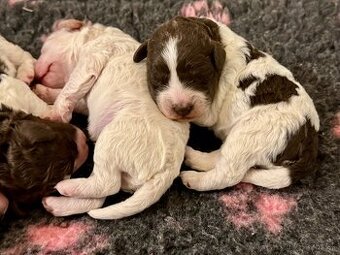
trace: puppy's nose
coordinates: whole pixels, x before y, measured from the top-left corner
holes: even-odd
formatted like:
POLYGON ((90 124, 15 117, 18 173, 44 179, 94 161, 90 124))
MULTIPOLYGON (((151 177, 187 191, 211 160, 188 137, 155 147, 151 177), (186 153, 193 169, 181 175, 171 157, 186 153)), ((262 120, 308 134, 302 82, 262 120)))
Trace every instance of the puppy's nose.
POLYGON ((173 107, 173 111, 180 116, 184 117, 190 114, 193 109, 193 104, 188 104, 186 105, 174 105, 173 107))

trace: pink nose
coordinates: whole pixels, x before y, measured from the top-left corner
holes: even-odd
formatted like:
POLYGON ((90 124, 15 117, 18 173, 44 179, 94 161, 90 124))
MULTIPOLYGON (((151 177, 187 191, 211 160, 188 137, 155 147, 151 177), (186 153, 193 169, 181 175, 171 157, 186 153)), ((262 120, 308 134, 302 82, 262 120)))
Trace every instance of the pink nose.
POLYGON ((189 103, 190 104, 182 105, 174 105, 173 107, 173 111, 180 116, 184 117, 188 115, 192 112, 193 108, 193 104, 189 103))

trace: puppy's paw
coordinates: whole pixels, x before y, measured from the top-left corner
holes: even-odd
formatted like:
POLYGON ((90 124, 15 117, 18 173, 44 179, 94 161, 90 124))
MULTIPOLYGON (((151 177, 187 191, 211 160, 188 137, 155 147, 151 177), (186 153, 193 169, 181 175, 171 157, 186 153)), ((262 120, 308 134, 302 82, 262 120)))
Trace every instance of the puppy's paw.
POLYGON ((85 213, 93 209, 94 209, 98 208, 102 206, 105 200, 105 198, 95 199, 83 199, 67 197, 54 197, 51 196, 43 198, 42 203, 46 210, 55 216, 59 216, 59 217, 72 215, 76 214, 85 213))
POLYGON ((191 168, 196 169, 195 164, 195 162, 199 153, 196 152, 199 152, 195 150, 191 147, 190 146, 186 146, 185 153, 185 165, 186 165, 191 168))
POLYGON ((44 207, 48 212, 57 217, 59 217, 71 215, 68 211, 69 208, 63 204, 63 198, 61 197, 56 197, 50 196, 48 197, 44 197, 42 201, 42 203, 44 207))
POLYGON ((43 85, 39 84, 36 84, 32 90, 37 96, 48 104, 52 104, 55 102, 57 95, 58 94, 54 93, 54 89, 52 89, 43 85))
POLYGON ((27 84, 30 84, 34 78, 35 74, 34 69, 34 63, 28 62, 30 63, 25 63, 20 66, 19 67, 17 71, 17 76, 16 78, 23 81, 27 84))
POLYGON ((196 150, 188 146, 187 145, 185 152, 185 162, 184 160, 185 165, 193 169, 200 171, 207 171, 211 170, 214 166, 216 161, 214 157, 211 153, 207 153, 196 150))
POLYGON ((200 173, 195 171, 184 171, 180 173, 180 177, 182 181, 182 182, 187 188, 196 190, 200 190, 200 181, 201 183, 200 173))
POLYGON ((84 187, 80 178, 78 179, 71 179, 60 181, 55 187, 60 194, 67 197, 75 197, 79 196, 84 188, 84 187))
POLYGON ((44 118, 52 121, 63 122, 62 118, 55 108, 53 106, 50 111, 44 114, 45 117, 44 118))

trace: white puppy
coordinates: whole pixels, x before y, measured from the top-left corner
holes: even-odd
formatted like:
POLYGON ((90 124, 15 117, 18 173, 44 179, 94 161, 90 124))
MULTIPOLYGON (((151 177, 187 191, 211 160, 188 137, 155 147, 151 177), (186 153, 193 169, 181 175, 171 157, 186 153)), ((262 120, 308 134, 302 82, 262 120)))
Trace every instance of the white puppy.
POLYGON ((189 132, 189 127, 187 123, 181 123, 167 119, 158 109, 148 92, 145 64, 134 64, 133 59, 133 54, 140 44, 130 36, 115 28, 108 27, 98 24, 83 23, 76 20, 68 20, 57 23, 55 32, 48 37, 42 49, 42 54, 37 63, 37 68, 47 72, 42 75, 48 82, 50 87, 58 87, 53 85, 54 78, 49 73, 45 65, 53 67, 61 75, 66 77, 67 82, 57 99, 55 103, 56 110, 55 114, 65 121, 69 120, 76 102, 85 97, 89 112, 89 124, 88 128, 91 138, 96 141, 94 155, 94 168, 92 174, 89 178, 82 178, 63 181, 56 185, 56 189, 65 197, 47 197, 44 201, 45 208, 57 216, 62 216, 86 212, 92 217, 100 219, 116 219, 136 214, 158 201, 179 174, 181 164, 183 160, 189 132), (131 197, 120 203, 112 205, 102 209, 91 210, 102 206, 106 197, 116 193, 121 189, 135 192, 131 197))
POLYGON ((226 188, 242 181, 273 189, 285 187, 313 172, 317 154, 318 142, 319 119, 312 100, 301 85, 294 78, 292 73, 267 54, 257 50, 252 45, 223 25, 207 19, 177 17, 159 27, 151 37, 137 51, 134 60, 138 62, 147 57, 148 79, 151 92, 161 111, 170 119, 192 121, 212 128, 217 136, 224 141, 220 150, 209 153, 204 153, 188 148, 186 152, 186 163, 193 168, 205 172, 187 171, 181 173, 182 182, 189 188, 202 191, 226 188))
POLYGON ((35 60, 31 55, 31 54, 25 51, 20 47, 9 42, 0 35, 0 80, 1 84, 0 89, 0 103, 9 106, 15 110, 20 110, 34 115, 40 117, 48 116, 51 109, 48 105, 34 94, 30 89, 28 85, 34 78, 34 64, 35 60))

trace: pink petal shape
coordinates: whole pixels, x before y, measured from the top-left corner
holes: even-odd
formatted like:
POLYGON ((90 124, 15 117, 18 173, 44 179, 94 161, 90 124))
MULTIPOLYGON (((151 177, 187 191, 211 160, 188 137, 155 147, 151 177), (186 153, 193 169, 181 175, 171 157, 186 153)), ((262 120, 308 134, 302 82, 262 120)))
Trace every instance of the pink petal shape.
POLYGON ((82 223, 72 223, 67 227, 63 227, 51 225, 46 225, 34 226, 36 225, 29 226, 27 232, 28 238, 31 244, 34 245, 40 246, 44 252, 51 252, 60 250, 68 248, 75 246, 80 239, 90 228, 89 226, 82 223))

